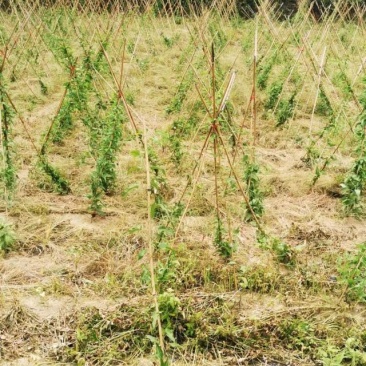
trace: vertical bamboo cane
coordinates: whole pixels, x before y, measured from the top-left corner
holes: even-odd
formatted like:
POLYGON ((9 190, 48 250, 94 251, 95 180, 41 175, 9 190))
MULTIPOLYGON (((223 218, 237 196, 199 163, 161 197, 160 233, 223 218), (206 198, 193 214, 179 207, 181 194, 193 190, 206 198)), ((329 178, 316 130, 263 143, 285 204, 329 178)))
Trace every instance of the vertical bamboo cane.
POLYGON ((256 78, 257 68, 258 46, 258 20, 256 20, 255 36, 254 41, 253 67, 253 76, 252 103, 252 124, 251 128, 252 132, 252 153, 254 156, 254 151, 256 143, 257 127, 257 117, 256 96, 256 78))
POLYGON ((153 231, 152 227, 151 208, 151 188, 150 167, 148 155, 146 125, 143 120, 144 132, 144 139, 145 161, 146 172, 147 190, 147 200, 148 222, 148 240, 149 260, 149 264, 152 294, 154 301, 155 310, 157 315, 157 319, 159 338, 159 344, 162 351, 164 352, 165 347, 164 346, 163 334, 162 330, 158 298, 155 279, 154 260, 153 256, 154 254, 154 250, 152 241, 153 231))
POLYGON ((309 130, 309 135, 311 134, 314 120, 315 111, 317 103, 318 98, 320 93, 321 83, 321 78, 322 78, 325 61, 326 55, 326 47, 324 47, 324 48, 320 64, 318 75, 318 81, 316 93, 312 111, 309 130))

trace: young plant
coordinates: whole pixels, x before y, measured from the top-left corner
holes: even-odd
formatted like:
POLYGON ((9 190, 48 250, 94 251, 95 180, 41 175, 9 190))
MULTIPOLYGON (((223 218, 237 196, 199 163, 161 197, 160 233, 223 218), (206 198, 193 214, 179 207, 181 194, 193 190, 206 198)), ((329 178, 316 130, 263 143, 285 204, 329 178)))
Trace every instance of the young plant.
POLYGON ((186 118, 182 117, 179 117, 173 121, 172 125, 169 132, 168 143, 169 141, 169 147, 172 153, 171 159, 178 169, 184 155, 182 148, 182 140, 189 138, 197 126, 199 122, 201 113, 203 109, 202 102, 199 101, 194 103, 192 107, 190 107, 191 111, 190 116, 186 118))
POLYGON ((97 171, 92 172, 91 181, 91 192, 88 196, 91 202, 90 205, 90 209, 92 212, 92 216, 102 216, 104 215, 103 208, 103 203, 102 199, 103 195, 103 191, 101 188, 100 179, 97 171))
POLYGON ((258 68, 257 85, 260 90, 265 90, 267 86, 268 80, 272 69, 275 64, 277 56, 275 52, 272 57, 264 64, 260 64, 258 68))
POLYGON ((340 275, 341 282, 345 285, 344 294, 348 301, 366 302, 366 243, 362 243, 364 244, 359 245, 357 252, 354 254, 349 254, 345 256, 342 260, 338 270, 340 275))
POLYGON ((4 184, 4 196, 7 201, 10 197, 15 187, 16 181, 15 167, 13 161, 13 143, 11 137, 11 133, 14 111, 8 101, 5 82, 3 72, 6 54, 3 61, 0 57, 0 116, 1 138, 3 165, 0 175, 4 184))
POLYGON ((294 266, 295 262, 295 252, 288 244, 277 238, 268 236, 268 235, 261 234, 258 238, 259 245, 262 249, 269 250, 273 253, 278 262, 285 265, 290 267, 294 266))
MULTIPOLYGON (((176 335, 173 333, 176 328, 176 324, 180 317, 182 317, 181 310, 181 303, 178 297, 176 297, 173 293, 169 292, 166 292, 159 294, 158 298, 160 314, 162 328, 165 337, 169 339, 172 344, 176 344, 176 335)), ((156 325, 154 320, 153 327, 157 326, 156 325)))
POLYGON ((361 217, 365 214, 364 205, 362 201, 363 190, 365 189, 366 183, 366 155, 356 160, 351 170, 348 174, 344 181, 341 185, 343 195, 342 200, 345 210, 347 214, 352 214, 361 217))
POLYGON ((122 104, 116 101, 112 106, 109 114, 104 122, 103 132, 103 136, 100 144, 100 148, 98 153, 99 157, 97 161, 97 165, 96 170, 100 179, 100 183, 103 190, 107 195, 112 194, 116 183, 116 167, 117 153, 121 143, 122 137, 122 127, 126 120, 122 104))
POLYGON ((347 99, 352 99, 355 94, 352 84, 349 80, 346 74, 342 68, 341 68, 339 72, 335 75, 334 81, 336 85, 340 88, 343 94, 347 99))
POLYGON ((225 238, 226 234, 223 225, 222 221, 218 216, 217 218, 217 223, 215 236, 214 241, 215 246, 216 246, 219 253, 223 258, 228 259, 231 257, 235 250, 235 246, 230 241, 225 238))
POLYGON ((61 194, 67 194, 71 192, 69 185, 66 179, 63 178, 59 171, 50 165, 47 158, 46 151, 48 136, 46 138, 41 149, 37 148, 24 120, 18 111, 15 105, 8 94, 6 93, 7 98, 11 106, 14 111, 18 116, 35 151, 37 155, 38 159, 38 163, 39 167, 43 170, 45 174, 49 176, 52 182, 56 187, 57 191, 61 194))
POLYGON ((218 19, 213 19, 210 23, 208 29, 210 33, 213 40, 214 46, 215 44, 215 49, 220 50, 224 48, 228 41, 226 36, 223 30, 220 25, 220 23, 218 19))
POLYGON ((10 226, 2 220, 0 220, 0 253, 6 253, 10 251, 12 249, 15 242, 15 235, 10 226))
POLYGON ((64 195, 68 194, 72 191, 71 190, 69 183, 62 175, 58 170, 51 165, 49 163, 45 154, 42 154, 38 162, 39 166, 44 172, 51 180, 53 185, 55 186, 56 190, 59 194, 64 195))
POLYGON ((319 349, 320 360, 321 360, 323 366, 341 366, 346 364, 351 365, 366 365, 366 353, 362 345, 362 341, 363 337, 361 336, 360 338, 354 337, 350 337, 346 339, 345 343, 342 347, 329 345, 324 349, 319 349))
POLYGON ((265 104, 265 109, 268 110, 273 110, 275 107, 282 92, 283 88, 283 82, 279 81, 275 81, 269 88, 267 100, 265 104))
POLYGON ((84 56, 79 66, 76 58, 73 54, 69 45, 66 44, 64 39, 49 35, 46 39, 51 50, 58 61, 70 75, 70 79, 66 84, 65 97, 52 126, 51 139, 54 143, 61 143, 74 126, 75 112, 81 114, 81 119, 88 108, 88 103, 93 84, 95 73, 103 71, 104 63, 103 50, 107 47, 107 43, 103 42, 100 49, 94 52, 90 49, 86 49, 82 42, 82 47, 84 51, 84 56))
POLYGON ((48 96, 48 88, 46 84, 40 79, 39 78, 39 82, 41 93, 41 94, 46 96, 47 94, 48 96))
POLYGON ((277 123, 276 125, 277 127, 282 126, 292 117, 294 112, 295 102, 296 92, 294 92, 290 97, 289 99, 284 99, 280 101, 277 109, 276 114, 277 123))
MULTIPOLYGON (((77 83, 76 69, 77 59, 73 56, 71 48, 61 36, 57 36, 51 32, 45 34, 44 39, 46 43, 58 62, 70 75, 70 79, 66 84, 65 97, 52 126, 52 130, 50 132, 51 141, 57 143, 61 143, 66 135, 73 127, 72 115, 76 107, 77 102, 74 98, 76 93, 72 91, 77 83)), ((61 16, 58 23, 61 24, 61 16)))
POLYGON ((116 169, 116 163, 117 155, 122 139, 122 128, 126 118, 123 106, 117 98, 116 100, 112 102, 111 108, 105 119, 101 121, 97 116, 85 118, 84 123, 88 126, 90 133, 90 145, 92 150, 92 154, 96 160, 96 166, 91 178, 91 192, 89 196, 91 200, 91 209, 94 214, 102 214, 102 194, 110 195, 114 193, 117 178, 116 169))
POLYGON ((165 201, 164 193, 167 189, 167 183, 164 170, 161 166, 158 159, 157 155, 153 149, 149 147, 148 152, 148 158, 151 170, 154 173, 151 179, 151 189, 154 196, 154 201, 151 207, 151 214, 152 218, 159 220, 167 216, 169 209, 165 201))
POLYGON ((190 89, 194 79, 193 77, 194 77, 193 71, 188 71, 185 77, 180 84, 176 93, 173 99, 170 103, 166 110, 167 114, 179 113, 181 111, 184 101, 186 98, 187 94, 190 89))
POLYGON ((169 136, 169 142, 170 148, 172 152, 172 156, 171 158, 177 169, 178 167, 179 169, 184 154, 183 154, 181 146, 181 139, 174 133, 169 136))
POLYGON ((301 159, 309 168, 312 167, 318 162, 321 155, 318 149, 317 149, 315 140, 312 140, 309 145, 306 149, 306 155, 301 159))
POLYGON ((363 192, 366 187, 366 93, 365 91, 363 97, 361 100, 364 109, 354 130, 357 143, 356 152, 358 156, 351 170, 346 177, 342 185, 343 195, 342 201, 347 214, 353 214, 357 216, 361 216, 365 214, 362 198, 363 192))
POLYGON ((11 138, 11 133, 12 121, 14 112, 8 103, 7 104, 6 98, 3 92, 3 86, 0 73, 0 118, 1 134, 3 162, 3 167, 1 171, 1 176, 4 183, 4 198, 9 199, 15 187, 16 181, 15 167, 13 161, 13 153, 12 148, 13 144, 11 138))
POLYGON ((170 38, 166 36, 162 33, 161 34, 164 43, 167 48, 172 48, 172 47, 174 43, 174 39, 170 38))
POLYGON ((263 201, 264 197, 263 193, 260 188, 259 170, 259 166, 256 162, 251 159, 249 155, 243 155, 244 173, 244 180, 246 184, 247 190, 247 194, 251 208, 252 210, 247 209, 246 214, 246 220, 250 221, 253 220, 253 212, 257 217, 261 217, 264 212, 264 208, 263 201))
POLYGON ((60 144, 63 140, 69 131, 71 131, 73 127, 73 117, 72 119, 73 107, 72 102, 69 96, 67 96, 64 103, 55 119, 55 122, 53 126, 52 134, 51 138, 52 142, 60 144))
POLYGON ((318 99, 315 111, 318 115, 327 116, 331 118, 334 114, 331 103, 330 102, 322 87, 320 87, 319 94, 319 99, 318 99))

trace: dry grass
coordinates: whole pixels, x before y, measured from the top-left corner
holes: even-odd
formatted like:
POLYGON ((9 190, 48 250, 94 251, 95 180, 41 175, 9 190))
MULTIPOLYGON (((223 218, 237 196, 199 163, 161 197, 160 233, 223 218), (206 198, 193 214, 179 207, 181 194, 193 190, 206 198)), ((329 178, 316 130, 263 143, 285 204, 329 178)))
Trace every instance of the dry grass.
MULTIPOLYGON (((324 364, 325 354, 347 352, 346 343, 351 338, 364 343, 366 333, 364 305, 348 301, 338 271, 340 259, 366 241, 366 221, 343 216, 339 186, 354 159, 354 137, 349 133, 315 186, 311 187, 315 167, 331 154, 360 112, 355 100, 346 94, 339 81, 339 62, 343 65, 358 97, 364 90, 364 70, 357 74, 364 50, 362 25, 340 22, 314 24, 311 19, 290 23, 277 23, 271 14, 259 16, 259 75, 277 50, 278 58, 264 90, 258 91, 258 136, 255 154, 260 168, 260 183, 264 196, 265 213, 260 221, 271 240, 263 243, 255 225, 244 220, 245 202, 236 186, 224 194, 231 172, 230 165, 221 149, 219 176, 221 211, 226 230, 236 241, 236 250, 229 261, 219 256, 215 243, 215 174, 213 145, 209 145, 200 170, 194 168, 211 124, 197 92, 196 83, 204 98, 209 98, 210 79, 209 62, 204 52, 215 41, 218 62, 217 77, 222 93, 233 69, 238 72, 230 98, 230 127, 222 121, 222 131, 229 151, 230 129, 242 133, 245 143, 250 144, 250 115, 245 113, 250 99, 255 21, 220 18, 210 11, 197 18, 156 17, 153 13, 133 14, 84 13, 74 17, 66 11, 41 9, 34 12, 27 23, 24 13, 1 14, 1 28, 9 35, 18 16, 22 27, 16 31, 17 40, 4 69, 7 90, 23 119, 34 144, 39 148, 58 108, 69 73, 56 59, 47 45, 47 37, 59 37, 67 42, 80 67, 83 54, 80 39, 95 51, 110 30, 111 36, 107 51, 113 73, 120 76, 122 52, 126 44, 122 85, 138 127, 146 123, 149 148, 155 152, 166 181, 162 193, 167 206, 179 200, 188 181, 200 173, 195 192, 188 188, 181 201, 189 206, 178 233, 168 238, 170 250, 156 248, 155 259, 157 278, 166 270, 170 276, 158 283, 159 291, 180 300, 171 315, 177 347, 166 337, 167 354, 173 365, 304 365, 324 364), (276 111, 265 111, 270 85, 288 74, 293 65, 293 76, 282 93, 287 98, 297 87, 299 91, 293 115, 283 127, 276 127, 276 111), (315 93, 318 88, 317 70, 324 43, 333 49, 327 54, 322 85, 338 118, 336 126, 320 140, 318 136, 330 119, 320 111, 311 118, 315 93), (194 115, 193 129, 181 139, 183 156, 180 166, 174 166, 170 142, 172 123, 179 118, 186 121, 194 115), (193 77, 179 111, 165 112, 190 72, 193 77), (303 159, 312 140, 320 154, 311 165, 303 159), (302 39, 307 39, 306 48, 296 64, 302 39), (42 95, 39 79, 47 86, 47 95, 42 95), (276 240, 287 245, 286 250, 273 246, 276 240), (282 255, 291 256, 284 261, 282 255)), ((147 275, 148 257, 142 255, 149 240, 144 152, 128 121, 123 129, 123 143, 117 154, 117 183, 114 195, 103 197, 105 216, 95 218, 89 210, 90 178, 96 162, 90 151, 88 132, 77 111, 74 115, 75 127, 61 144, 49 144, 48 158, 70 181, 72 193, 63 197, 55 193, 48 177, 36 166, 37 154, 22 124, 15 117, 13 131, 18 183, 11 203, 1 202, 1 217, 13 226, 17 240, 14 248, 0 261, 0 365, 153 365, 153 345, 146 336, 158 336, 153 324, 152 301, 147 275)), ((111 100, 118 90, 106 63, 92 83, 105 101, 111 100)), ((241 157, 232 165, 239 178, 243 179, 241 157)), ((167 222, 155 219, 153 231, 156 235, 167 222)), ((95 95, 88 101, 91 106, 97 101, 95 95)), ((5 40, 0 37, 0 50, 4 47, 5 40)))

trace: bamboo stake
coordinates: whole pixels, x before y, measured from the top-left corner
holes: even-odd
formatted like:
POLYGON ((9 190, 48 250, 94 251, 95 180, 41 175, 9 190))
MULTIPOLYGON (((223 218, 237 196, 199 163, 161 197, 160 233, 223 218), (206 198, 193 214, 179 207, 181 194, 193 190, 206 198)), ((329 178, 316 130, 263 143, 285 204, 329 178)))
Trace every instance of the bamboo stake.
POLYGON ((155 278, 154 251, 152 240, 153 233, 151 213, 151 195, 152 191, 151 187, 150 168, 148 152, 147 143, 147 134, 145 121, 143 121, 144 135, 144 141, 145 163, 146 170, 147 190, 147 202, 148 224, 148 240, 149 260, 149 264, 152 294, 154 301, 155 310, 157 315, 157 319, 159 338, 159 344, 162 351, 165 349, 160 314, 155 278))
POLYGON ((318 75, 318 80, 316 93, 311 116, 309 131, 309 135, 311 135, 312 131, 313 124, 314 120, 315 111, 317 103, 318 98, 320 93, 321 85, 321 80, 325 63, 326 55, 326 51, 327 47, 325 45, 320 63, 320 65, 318 75))
POLYGON ((251 128, 252 134, 252 154, 253 154, 252 158, 254 158, 254 151, 256 143, 257 127, 257 117, 256 96, 256 78, 257 68, 258 46, 258 20, 257 18, 256 23, 254 42, 253 66, 253 78, 252 82, 253 87, 252 94, 252 124, 251 128))
MULTIPOLYGON (((5 148, 3 144, 3 132, 2 117, 3 107, 3 103, 1 103, 0 106, 0 142, 2 153, 3 160, 4 164, 4 169, 6 165, 5 160, 5 148)), ((5 203, 5 213, 7 217, 8 215, 8 201, 6 198, 5 203)), ((7 197, 7 188, 5 184, 4 185, 4 189, 5 197, 7 197)))

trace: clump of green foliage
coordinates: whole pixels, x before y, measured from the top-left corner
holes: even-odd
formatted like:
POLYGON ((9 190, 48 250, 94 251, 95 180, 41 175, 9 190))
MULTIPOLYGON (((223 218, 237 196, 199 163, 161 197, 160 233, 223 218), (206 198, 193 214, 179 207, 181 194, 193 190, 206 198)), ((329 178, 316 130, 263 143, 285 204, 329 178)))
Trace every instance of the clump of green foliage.
POLYGON ((272 57, 265 63, 261 63, 258 68, 257 85, 260 91, 261 90, 265 90, 267 86, 268 80, 273 67, 274 66, 276 61, 277 55, 275 52, 272 57))
POLYGON ((334 80, 335 84, 340 88, 345 96, 346 97, 350 99, 354 95, 354 91, 350 81, 349 80, 345 72, 342 69, 335 75, 334 80))
POLYGON ((50 179, 56 190, 59 194, 64 195, 71 193, 71 189, 68 181, 63 176, 59 171, 59 170, 50 165, 45 154, 43 154, 40 158, 38 164, 39 166, 50 179))
POLYGON ((318 162, 321 155, 320 152, 316 146, 316 144, 315 140, 312 140, 306 150, 306 156, 302 158, 302 160, 308 167, 312 167, 313 166, 318 162))
POLYGON ((61 143, 69 131, 73 130, 73 122, 75 113, 83 114, 87 108, 90 93, 92 88, 93 74, 95 71, 100 69, 101 57, 101 51, 96 54, 95 60, 92 60, 92 54, 87 54, 83 60, 81 67, 76 67, 76 60, 71 61, 75 63, 69 65, 70 73, 70 79, 66 84, 66 95, 55 121, 52 132, 52 141, 56 143, 61 143))
POLYGON ((0 220, 0 253, 6 253, 10 251, 13 247, 15 242, 15 235, 10 226, 2 220, 0 220))
POLYGON ((180 84, 176 93, 173 99, 170 103, 166 110, 167 114, 179 113, 181 111, 184 101, 186 98, 187 94, 190 89, 194 79, 193 78, 194 76, 193 71, 188 71, 187 74, 180 84))
POLYGON ((155 151, 149 146, 148 152, 148 156, 150 167, 154 175, 151 178, 151 189, 154 196, 154 201, 151 207, 151 216, 155 219, 159 220, 167 216, 169 209, 165 199, 165 193, 167 192, 168 188, 167 182, 165 174, 165 170, 162 168, 157 155, 155 151))
POLYGON ((257 217, 261 217, 264 212, 264 204, 263 206, 264 195, 261 189, 260 190, 259 165, 248 155, 244 155, 242 160, 244 167, 244 175, 243 177, 246 184, 246 190, 248 197, 251 210, 247 207, 245 220, 249 221, 254 220, 252 211, 257 217))
POLYGON ((354 336, 348 337, 343 345, 337 345, 329 344, 320 348, 318 352, 322 365, 327 366, 341 366, 346 364, 349 365, 366 365, 366 353, 363 347, 363 342, 364 336, 361 336, 356 337, 354 336))
POLYGON ((366 186, 366 93, 365 91, 361 99, 361 103, 364 109, 354 130, 357 146, 355 150, 358 156, 350 171, 341 185, 343 194, 342 200, 346 213, 358 216, 364 215, 364 206, 362 199, 363 192, 366 186))
POLYGON ((172 153, 171 159, 178 169, 180 165, 184 154, 182 150, 182 140, 191 134, 192 131, 196 125, 197 121, 196 110, 198 106, 194 106, 194 109, 192 114, 188 119, 180 117, 173 121, 168 138, 169 142, 169 146, 172 153))
POLYGON ((106 112, 105 118, 101 118, 100 110, 94 111, 95 115, 90 114, 84 121, 90 132, 90 140, 91 152, 96 161, 95 169, 91 176, 91 192, 89 196, 91 200, 91 209, 94 214, 102 214, 102 198, 103 194, 110 195, 114 193, 117 178, 116 169, 117 153, 121 144, 122 136, 122 129, 126 119, 124 108, 120 100, 117 98, 110 104, 110 110, 106 112))
MULTIPOLYGON (((179 337, 179 334, 175 334, 176 325, 180 317, 182 321, 182 316, 181 303, 180 299, 171 292, 166 292, 159 294, 158 299, 160 315, 164 336, 173 344, 176 344, 177 340, 176 338, 179 337)), ((153 328, 156 328, 156 321, 153 315, 153 328)))
POLYGON ((227 42, 227 38, 223 30, 220 25, 220 22, 215 19, 212 19, 214 20, 210 22, 208 29, 212 37, 214 45, 216 50, 220 50, 223 49, 227 42))
POLYGON ((219 253, 223 258, 228 259, 230 258, 235 251, 235 245, 226 238, 226 235, 222 221, 220 217, 217 217, 216 231, 215 234, 214 243, 219 253))
POLYGON ((71 79, 65 84, 66 94, 61 107, 53 125, 51 133, 52 133, 51 140, 54 142, 58 143, 62 142, 64 137, 73 127, 72 114, 75 109, 78 102, 78 94, 74 88, 78 83, 76 73, 77 60, 73 55, 70 47, 66 42, 64 38, 53 33, 51 32, 45 34, 44 38, 46 43, 56 59, 69 74, 71 79))
POLYGON ((186 122, 184 119, 178 118, 173 122, 169 136, 169 145, 172 152, 172 160, 177 167, 180 165, 183 155, 183 153, 181 147, 181 132, 185 130, 185 126, 186 122))
POLYGON ((316 106, 315 112, 319 115, 331 117, 334 115, 334 112, 331 104, 323 88, 321 87, 320 86, 319 99, 316 106))
POLYGON ((261 248, 272 251, 272 252, 279 263, 281 263, 291 267, 291 266, 295 265, 296 256, 295 255, 295 251, 288 244, 277 238, 271 237, 267 235, 261 234, 258 238, 258 242, 261 248))
POLYGON ((100 144, 96 169, 100 180, 100 184, 103 190, 107 195, 113 193, 117 178, 115 169, 117 157, 116 154, 120 145, 122 134, 122 126, 126 119, 121 103, 115 102, 111 109, 111 111, 104 122, 103 136, 100 144))
POLYGON ((362 201, 362 193, 364 189, 366 182, 366 157, 361 157, 355 162, 351 171, 347 176, 344 181, 341 185, 343 195, 342 200, 345 210, 347 214, 352 214, 358 216, 362 216, 364 213, 364 205, 362 201))
MULTIPOLYGON (((75 113, 83 114, 87 108, 87 104, 89 99, 93 81, 96 72, 100 72, 105 67, 103 49, 107 48, 107 41, 102 42, 100 49, 95 51, 85 45, 83 40, 80 41, 84 54, 81 62, 78 65, 78 58, 73 55, 70 45, 66 43, 65 37, 51 33, 46 33, 44 39, 58 62, 70 76, 70 80, 65 84, 66 92, 62 105, 52 127, 51 136, 51 140, 55 143, 61 143, 67 135, 73 128, 74 124, 73 122, 75 113)), ((58 24, 63 33, 62 22, 58 24)))
POLYGON ((39 83, 42 96, 43 95, 48 95, 48 88, 46 84, 40 79, 39 78, 39 83))
POLYGON ((280 96, 283 89, 283 82, 279 81, 275 81, 270 87, 269 89, 268 96, 267 100, 265 104, 265 108, 268 110, 270 110, 274 109, 277 103, 279 96, 280 96))
POLYGON ((359 245, 357 252, 345 255, 340 264, 339 268, 340 280, 345 286, 345 293, 347 301, 366 302, 366 243, 362 243, 364 244, 359 245))
MULTIPOLYGON (((15 187, 16 183, 16 177, 15 168, 13 160, 13 142, 11 138, 11 130, 14 112, 8 102, 6 94, 6 88, 2 70, 0 70, 0 119, 1 123, 2 145, 3 152, 2 155, 4 160, 0 175, 4 184, 4 195, 5 199, 9 199, 15 187)), ((1 57, 0 59, 0 65, 1 63, 1 57)))
POLYGON ((169 37, 168 37, 162 33, 161 34, 164 43, 167 48, 172 48, 172 47, 174 44, 174 39, 169 37))
POLYGON ((277 112, 276 110, 277 127, 282 126, 293 116, 295 104, 296 93, 292 93, 292 95, 287 99, 283 99, 279 102, 277 112))

